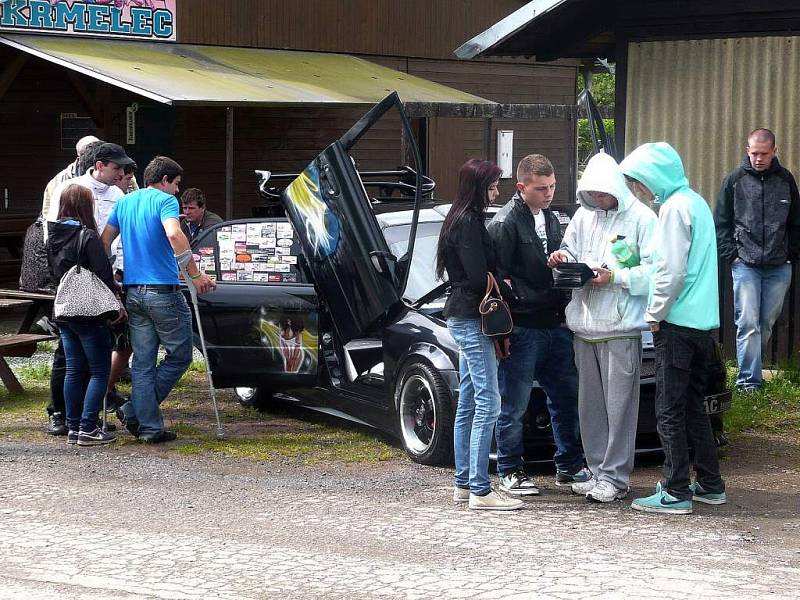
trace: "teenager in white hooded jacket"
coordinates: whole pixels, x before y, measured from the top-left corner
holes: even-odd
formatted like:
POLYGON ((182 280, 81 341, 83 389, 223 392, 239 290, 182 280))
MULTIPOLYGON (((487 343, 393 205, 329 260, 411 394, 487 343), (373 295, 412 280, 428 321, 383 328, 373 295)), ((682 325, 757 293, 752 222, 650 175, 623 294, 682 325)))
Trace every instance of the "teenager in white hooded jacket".
POLYGON ((617 162, 607 154, 596 154, 589 162, 578 184, 577 197, 580 206, 568 226, 559 250, 552 253, 549 260, 551 267, 563 262, 583 262, 596 271, 597 276, 583 287, 575 290, 566 311, 567 325, 574 333, 575 360, 579 376, 579 413, 581 437, 588 466, 594 476, 590 481, 573 485, 573 492, 585 495, 590 501, 607 502, 626 497, 633 467, 639 400, 639 387, 641 356, 641 331, 647 329, 644 315, 650 283, 652 238, 657 221, 655 213, 631 194, 617 162), (612 250, 614 239, 621 240, 638 259, 631 259, 622 252, 622 262, 612 250))

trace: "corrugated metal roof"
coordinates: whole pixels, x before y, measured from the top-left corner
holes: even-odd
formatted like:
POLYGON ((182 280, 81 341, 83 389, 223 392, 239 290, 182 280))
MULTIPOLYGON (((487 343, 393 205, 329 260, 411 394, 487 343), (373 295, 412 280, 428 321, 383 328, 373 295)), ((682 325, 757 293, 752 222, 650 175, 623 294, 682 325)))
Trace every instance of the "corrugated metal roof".
POLYGON ((1 35, 0 42, 41 58, 160 102, 176 105, 244 105, 297 106, 313 104, 359 105, 376 103, 395 90, 405 103, 451 103, 494 106, 492 101, 355 57, 340 54, 177 44, 151 43, 117 40, 82 39, 27 35, 1 35))
POLYGON ((673 145, 682 157, 691 185, 713 205, 723 177, 744 159, 747 133, 758 127, 765 127, 775 132, 779 160, 796 175, 800 175, 800 151, 794 141, 800 138, 800 112, 797 108, 800 97, 800 37, 794 36, 647 42, 629 44, 625 151, 629 152, 641 143, 664 140, 673 145))

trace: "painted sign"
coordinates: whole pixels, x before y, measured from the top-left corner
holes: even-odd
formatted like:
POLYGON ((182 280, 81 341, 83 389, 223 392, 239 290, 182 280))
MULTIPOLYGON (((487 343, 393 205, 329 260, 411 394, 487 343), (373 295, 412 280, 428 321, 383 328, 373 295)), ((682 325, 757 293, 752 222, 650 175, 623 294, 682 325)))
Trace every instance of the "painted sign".
POLYGON ((56 34, 143 39, 154 41, 174 41, 176 37, 176 0, 0 0, 0 30, 18 33, 56 34))

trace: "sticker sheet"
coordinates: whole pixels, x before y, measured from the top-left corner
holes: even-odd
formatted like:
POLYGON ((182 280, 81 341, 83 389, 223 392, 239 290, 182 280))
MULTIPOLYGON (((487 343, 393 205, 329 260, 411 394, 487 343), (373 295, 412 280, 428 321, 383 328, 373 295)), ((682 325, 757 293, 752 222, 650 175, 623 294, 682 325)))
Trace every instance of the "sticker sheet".
MULTIPOLYGON (((217 240, 220 277, 222 281, 248 281, 274 283, 297 283, 298 245, 291 224, 287 222, 258 223, 238 224, 218 230, 217 240)), ((215 260, 212 247, 209 255, 204 249, 200 250, 200 260, 206 260, 203 264, 210 265, 208 259, 215 260)))

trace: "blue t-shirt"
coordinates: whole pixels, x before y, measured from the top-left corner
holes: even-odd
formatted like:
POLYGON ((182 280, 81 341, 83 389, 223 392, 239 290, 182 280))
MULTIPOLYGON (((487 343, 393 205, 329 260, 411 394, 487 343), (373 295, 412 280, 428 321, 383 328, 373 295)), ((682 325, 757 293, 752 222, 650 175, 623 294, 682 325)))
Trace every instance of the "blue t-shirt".
POLYGON ((174 196, 153 188, 145 188, 124 196, 114 205, 108 220, 108 224, 118 229, 121 235, 125 258, 124 271, 124 285, 149 284, 179 284, 177 262, 162 223, 168 219, 179 219, 180 212, 178 200, 174 196))

